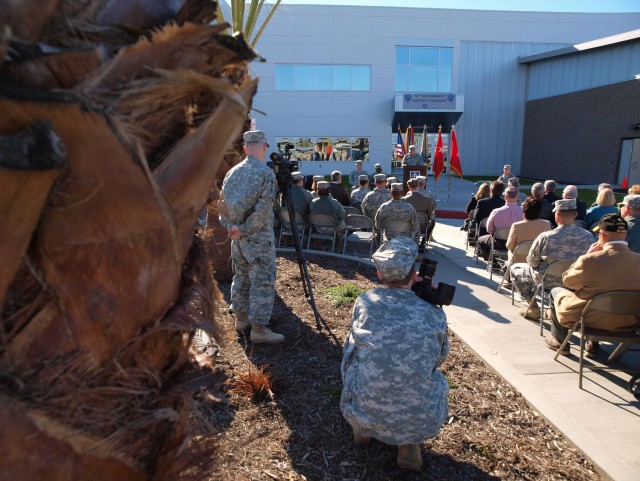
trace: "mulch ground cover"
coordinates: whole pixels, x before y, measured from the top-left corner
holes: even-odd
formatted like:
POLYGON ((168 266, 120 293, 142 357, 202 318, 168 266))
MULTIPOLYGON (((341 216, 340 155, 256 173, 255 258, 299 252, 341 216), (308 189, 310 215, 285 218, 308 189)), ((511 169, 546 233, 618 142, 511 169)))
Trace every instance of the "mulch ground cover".
POLYGON ((347 282, 366 290, 378 285, 374 269, 355 262, 321 256, 307 255, 308 267, 318 309, 326 324, 321 332, 317 330, 313 312, 303 293, 299 267, 294 255, 278 256, 277 295, 270 327, 286 336, 285 343, 278 345, 252 345, 247 336, 235 336, 233 316, 228 313, 230 283, 218 284, 224 298, 219 322, 230 334, 221 348, 216 362, 227 371, 231 382, 263 365, 273 380, 272 395, 257 403, 242 393, 227 392, 228 403, 211 404, 210 416, 219 431, 210 455, 213 468, 209 475, 210 480, 478 480, 601 480, 592 464, 540 415, 528 405, 520 394, 498 376, 450 331, 451 354, 442 369, 450 384, 449 417, 438 436, 422 443, 425 467, 418 473, 399 470, 395 465, 396 448, 376 441, 367 449, 353 446, 351 429, 342 417, 339 406, 342 345, 350 326, 352 302, 334 308, 324 290, 347 282))

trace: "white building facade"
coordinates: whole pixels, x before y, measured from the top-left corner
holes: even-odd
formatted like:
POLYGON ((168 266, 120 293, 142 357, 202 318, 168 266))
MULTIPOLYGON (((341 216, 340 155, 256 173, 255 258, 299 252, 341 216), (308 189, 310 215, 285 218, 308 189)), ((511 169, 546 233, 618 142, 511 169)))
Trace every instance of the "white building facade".
POLYGON ((252 75, 261 78, 253 107, 256 127, 267 132, 272 147, 290 151, 305 174, 326 174, 336 169, 347 174, 353 170, 353 160, 363 159, 365 172, 373 172, 373 163, 381 163, 385 172, 392 172, 399 129, 404 137, 410 123, 415 132, 414 142, 421 151, 423 125, 427 127, 430 150, 434 148, 439 124, 446 146, 451 126, 455 126, 463 173, 467 175, 499 174, 508 162, 518 174, 521 164, 529 63, 518 62, 521 58, 636 29, 640 26, 640 13, 601 14, 510 12, 412 8, 313 6, 281 5, 258 42, 258 52, 267 61, 251 63, 252 75))

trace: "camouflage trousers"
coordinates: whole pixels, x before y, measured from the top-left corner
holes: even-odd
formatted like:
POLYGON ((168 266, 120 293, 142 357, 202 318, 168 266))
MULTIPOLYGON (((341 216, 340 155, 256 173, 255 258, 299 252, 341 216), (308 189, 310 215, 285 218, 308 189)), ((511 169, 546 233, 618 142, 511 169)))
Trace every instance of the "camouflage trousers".
POLYGON ((275 246, 272 240, 261 242, 252 242, 244 240, 233 240, 231 244, 231 253, 233 264, 234 276, 231 288, 231 300, 234 311, 246 313, 251 323, 267 325, 271 317, 274 302, 275 290, 276 268, 275 246))
MULTIPOLYGON (((510 266, 511 283, 516 290, 523 298, 528 299, 532 297, 535 291, 535 286, 540 283, 542 274, 535 270, 527 263, 516 263, 510 266)), ((545 280, 545 290, 557 287, 562 287, 563 283, 561 278, 553 277, 547 277, 545 280)))

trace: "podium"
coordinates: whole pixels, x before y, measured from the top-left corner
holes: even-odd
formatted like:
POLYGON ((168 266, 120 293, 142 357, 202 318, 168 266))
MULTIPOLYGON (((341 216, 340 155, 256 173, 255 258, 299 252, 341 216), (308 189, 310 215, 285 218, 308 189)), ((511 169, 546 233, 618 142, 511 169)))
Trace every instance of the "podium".
POLYGON ((403 166, 403 188, 405 192, 408 192, 407 181, 412 178, 419 176, 425 176, 426 178, 427 172, 426 174, 427 166, 425 165, 421 166, 403 166))

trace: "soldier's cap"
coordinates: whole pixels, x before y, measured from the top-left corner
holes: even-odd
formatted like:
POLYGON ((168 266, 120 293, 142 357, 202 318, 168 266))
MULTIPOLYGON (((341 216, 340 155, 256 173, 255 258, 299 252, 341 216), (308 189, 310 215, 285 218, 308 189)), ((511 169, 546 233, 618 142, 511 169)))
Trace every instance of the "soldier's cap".
POLYGON ((416 150, 416 146, 414 145, 410 145, 409 148, 409 150, 416 150))
POLYGON ((622 205, 630 207, 634 209, 640 209, 640 195, 629 195, 625 196, 621 204, 622 205))
POLYGON ((355 163, 357 164, 361 164, 364 162, 361 160, 356 160, 355 163))
POLYGON ((329 187, 329 182, 323 180, 317 182, 317 189, 322 190, 328 189, 329 187))
POLYGON ((384 174, 376 174, 374 177, 375 182, 385 182, 387 179, 386 175, 384 174))
POLYGON ((393 176, 389 176, 391 177, 387 177, 387 182, 389 183, 393 183, 397 181, 397 178, 393 176))
POLYGON ((392 183, 391 186, 391 191, 401 192, 403 191, 403 187, 402 183, 392 183))
POLYGON ((373 166, 376 168, 381 168, 381 164, 379 163, 377 163, 373 166))
POLYGON ((511 169, 511 165, 507 164, 506 163, 503 167, 503 171, 505 169, 511 169))
POLYGON ((418 248, 416 243, 408 237, 400 236, 392 239, 383 244, 372 256, 373 261, 383 281, 395 281, 404 279, 415 266, 416 257, 418 253, 418 248))
POLYGON ((323 175, 314 175, 313 177, 313 181, 317 183, 317 182, 325 180, 323 175))
POLYGON ((425 176, 417 176, 415 177, 418 181, 423 182, 427 180, 427 177, 425 176))
POLYGON ((608 232, 625 233, 628 231, 628 225, 626 221, 618 214, 613 213, 603 216, 600 220, 598 226, 600 230, 608 232))
POLYGON ((298 181, 303 179, 303 175, 302 172, 297 171, 291 173, 291 179, 295 181, 298 181))
POLYGON ((255 130, 249 131, 244 132, 243 137, 245 144, 255 144, 264 143, 267 147, 271 147, 270 146, 267 141, 266 133, 261 130, 255 130))
POLYGON ((560 211, 567 211, 576 210, 577 206, 576 199, 561 199, 555 201, 554 205, 553 212, 560 211))
POLYGON ((359 181, 367 180, 368 181, 369 179, 368 175, 359 175, 359 181))

